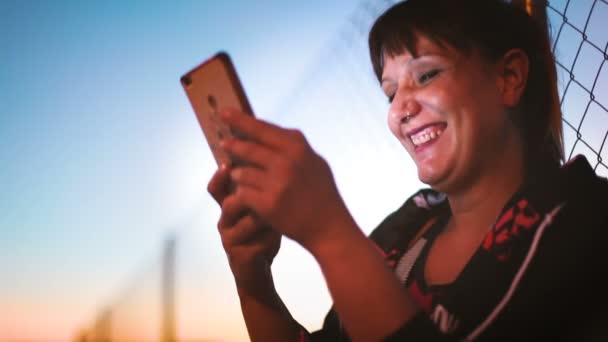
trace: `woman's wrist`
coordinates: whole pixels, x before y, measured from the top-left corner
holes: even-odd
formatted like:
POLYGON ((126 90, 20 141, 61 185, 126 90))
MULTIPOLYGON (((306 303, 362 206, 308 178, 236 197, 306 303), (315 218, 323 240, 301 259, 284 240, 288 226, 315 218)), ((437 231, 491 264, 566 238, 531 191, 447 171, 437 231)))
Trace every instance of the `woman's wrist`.
POLYGON ((366 236, 360 229, 348 211, 345 208, 344 211, 326 221, 322 230, 323 234, 319 234, 305 245, 302 246, 308 250, 321 265, 326 261, 339 260, 347 254, 353 251, 353 243, 359 241, 367 240, 366 236))
POLYGON ((235 284, 239 297, 264 298, 276 295, 276 291, 274 285, 270 265, 262 265, 264 266, 254 267, 257 269, 249 269, 250 274, 246 276, 240 277, 234 274, 235 284))
POLYGON ((284 304, 276 291, 272 277, 267 277, 258 283, 253 289, 249 283, 245 286, 237 284, 237 289, 240 301, 241 308, 243 315, 251 341, 297 341, 302 333, 302 328, 293 318, 284 304))
POLYGON ((239 287, 237 284, 237 290, 241 304, 250 302, 254 302, 261 303, 269 307, 276 307, 280 301, 278 294, 273 286, 264 285, 262 286, 258 286, 253 289, 250 287, 239 287))

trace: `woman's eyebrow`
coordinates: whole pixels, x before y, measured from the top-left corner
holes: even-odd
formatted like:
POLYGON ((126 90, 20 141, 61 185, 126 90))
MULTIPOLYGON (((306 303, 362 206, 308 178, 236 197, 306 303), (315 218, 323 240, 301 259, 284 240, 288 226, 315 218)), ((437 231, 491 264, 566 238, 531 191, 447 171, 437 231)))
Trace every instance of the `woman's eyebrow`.
POLYGON ((438 58, 444 58, 447 56, 437 53, 426 53, 428 54, 424 54, 418 55, 418 56, 407 61, 408 66, 409 65, 416 64, 430 60, 438 58))
MULTIPOLYGON (((408 58, 403 64, 409 67, 410 66, 412 65, 423 64, 427 62, 436 58, 445 58, 446 56, 442 54, 436 53, 422 53, 415 57, 408 58)), ((384 83, 392 81, 392 79, 383 75, 381 79, 381 85, 384 85, 384 83)))

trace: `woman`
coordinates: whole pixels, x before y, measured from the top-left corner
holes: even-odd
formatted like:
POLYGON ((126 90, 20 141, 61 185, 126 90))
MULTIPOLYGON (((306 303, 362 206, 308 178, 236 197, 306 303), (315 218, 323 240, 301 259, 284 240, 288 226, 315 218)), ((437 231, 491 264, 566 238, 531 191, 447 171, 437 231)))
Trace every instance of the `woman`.
POLYGON ((327 163, 310 148, 302 134, 233 111, 223 112, 227 123, 250 138, 246 141, 226 140, 222 145, 230 154, 248 162, 246 167, 222 166, 209 183, 209 191, 223 207, 218 227, 235 279, 250 337, 253 341, 335 340, 477 340, 583 337, 594 325, 605 299, 595 271, 606 267, 606 262, 594 255, 606 240, 602 229, 608 222, 608 206, 595 198, 608 194, 608 182, 598 178, 583 157, 560 167, 563 151, 555 69, 545 29, 521 8, 499 0, 409 0, 393 6, 376 21, 369 35, 371 60, 383 90, 391 102, 388 118, 389 128, 414 160, 420 180, 432 187, 414 194, 367 238, 359 229, 339 195, 327 163), (321 331, 309 334, 290 315, 274 289, 270 267, 283 235, 296 241, 316 257, 335 303, 321 331), (228 183, 235 182, 237 191, 228 194, 228 183))

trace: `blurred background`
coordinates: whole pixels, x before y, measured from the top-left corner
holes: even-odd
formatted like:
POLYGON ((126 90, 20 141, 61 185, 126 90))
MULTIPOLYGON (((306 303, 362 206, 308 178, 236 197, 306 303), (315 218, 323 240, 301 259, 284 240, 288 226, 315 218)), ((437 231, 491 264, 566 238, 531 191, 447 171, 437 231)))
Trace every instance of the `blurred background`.
MULTIPOLYGON (((178 80, 181 75, 221 49, 232 57, 256 115, 283 126, 301 128, 315 149, 329 161, 341 192, 359 225, 368 233, 420 186, 412 163, 386 127, 387 102, 375 80, 367 53, 367 33, 373 20, 394 1, 221 1, 99 1, 1 0, 0 13, 0 341, 241 341, 247 339, 233 282, 216 229, 219 210, 206 191, 206 184, 216 167, 191 108, 178 80)), ((608 130, 608 2, 604 0, 551 0, 548 11, 558 61, 567 158, 583 152, 600 175, 608 175, 606 137, 608 130)), ((318 329, 331 302, 315 260, 293 243, 285 240, 273 267, 277 288, 296 319, 310 330, 318 329)))

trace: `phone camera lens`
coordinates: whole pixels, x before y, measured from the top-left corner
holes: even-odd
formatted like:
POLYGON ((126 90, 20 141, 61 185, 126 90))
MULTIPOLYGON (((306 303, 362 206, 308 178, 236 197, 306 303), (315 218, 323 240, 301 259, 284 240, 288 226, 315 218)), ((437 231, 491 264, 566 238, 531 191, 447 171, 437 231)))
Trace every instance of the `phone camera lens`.
POLYGON ((182 84, 184 84, 185 86, 189 86, 192 82, 191 78, 188 76, 184 76, 181 78, 182 84))
POLYGON ((217 103, 216 99, 213 95, 209 95, 207 98, 209 104, 211 108, 215 111, 217 110, 217 103))

